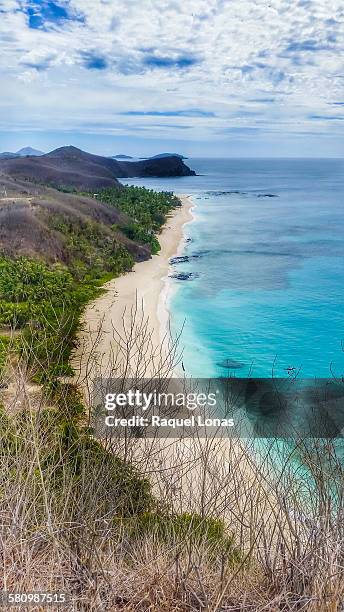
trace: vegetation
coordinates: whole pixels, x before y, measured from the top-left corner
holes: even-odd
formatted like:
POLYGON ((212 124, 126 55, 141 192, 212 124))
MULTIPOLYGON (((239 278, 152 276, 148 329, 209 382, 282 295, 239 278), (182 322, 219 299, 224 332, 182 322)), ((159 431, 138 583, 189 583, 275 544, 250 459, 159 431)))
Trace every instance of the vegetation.
POLYGON ((60 264, 49 266, 45 263, 25 258, 12 259, 4 257, 0 258, 0 326, 7 326, 12 329, 22 331, 22 335, 17 342, 17 347, 21 353, 24 346, 29 347, 27 357, 30 364, 34 365, 38 378, 44 371, 44 377, 66 373, 70 373, 69 359, 74 343, 74 337, 77 330, 82 309, 89 299, 96 293, 97 289, 94 284, 82 284, 77 281, 69 270, 60 264), (54 365, 48 373, 46 370, 46 357, 48 353, 54 365))
MULTIPOLYGON (((51 227, 63 235, 68 262, 51 264, 25 257, 0 257, 0 387, 5 389, 0 408, 0 516, 1 559, 6 590, 23 593, 44 591, 66 593, 73 599, 69 609, 141 612, 224 612, 228 610, 334 612, 342 609, 343 595, 344 522, 343 464, 334 441, 296 441, 295 448, 274 439, 259 462, 249 441, 211 439, 169 440, 167 449, 162 440, 95 440, 90 429, 84 400, 77 385, 60 376, 72 373, 69 360, 83 307, 98 293, 103 280, 130 269, 133 259, 117 238, 118 226, 106 230, 96 222, 76 220, 54 212, 50 217, 51 227), (296 453, 307 469, 303 469, 293 459, 296 453), (32 386, 32 374, 41 384, 32 386)), ((156 251, 155 236, 168 213, 179 202, 170 194, 156 194, 132 187, 121 192, 106 189, 98 197, 122 210, 128 219, 121 229, 129 236, 150 245, 156 251)), ((122 338, 114 335, 126 363, 135 355, 137 376, 144 378, 153 354, 161 369, 161 347, 153 346, 145 317, 131 325, 122 338)), ((97 345, 89 359, 97 359, 97 345)), ((173 362, 176 349, 171 348, 173 362)))
POLYGON ((185 542, 194 547, 205 547, 209 556, 225 555, 228 563, 236 564, 241 560, 241 556, 235 546, 234 538, 226 526, 224 521, 210 517, 203 517, 199 514, 193 513, 169 514, 168 512, 156 511, 154 512, 145 512, 141 514, 133 520, 126 521, 126 529, 132 538, 142 540, 147 534, 152 535, 164 544, 183 547, 185 542))
MULTIPOLYGON (((50 227, 64 237, 68 263, 49 263, 26 257, 13 258, 6 256, 0 257, 0 327, 9 334, 0 337, 0 384, 7 389, 7 379, 23 377, 24 398, 17 403, 16 392, 13 396, 13 406, 0 407, 0 433, 2 441, 0 453, 0 510, 3 516, 18 511, 20 539, 39 539, 41 550, 57 550, 63 541, 65 558, 75 559, 86 568, 88 564, 80 539, 94 550, 106 529, 111 545, 136 546, 151 535, 163 546, 178 546, 182 551, 187 543, 207 549, 207 555, 214 559, 224 554, 230 563, 238 562, 233 541, 222 520, 202 517, 196 513, 175 514, 168 504, 159 502, 153 494, 150 481, 134 464, 112 448, 107 448, 92 437, 82 396, 75 384, 61 380, 61 375, 73 374, 69 364, 82 310, 87 302, 97 294, 104 279, 123 273, 131 268, 134 259, 116 238, 118 227, 114 226, 106 231, 97 221, 82 220, 52 211, 49 217, 50 227), (40 383, 41 393, 32 406, 26 396, 28 378, 40 383), (17 362, 11 364, 10 337, 14 330, 16 337, 17 362), (14 366, 16 374, 8 374, 14 366)), ((172 194, 154 194, 143 189, 129 188, 120 192, 109 190, 99 196, 111 206, 114 202, 131 220, 121 228, 131 239, 150 245, 153 253, 160 247, 155 235, 164 222, 168 213, 178 202, 172 194)), ((4 523, 0 533, 8 554, 10 545, 4 523)))
POLYGON ((128 186, 124 189, 120 190, 113 188, 102 189, 96 197, 102 201, 114 206, 128 215, 131 219, 131 223, 120 226, 122 231, 130 238, 150 245, 153 255, 159 251, 159 243, 155 235, 160 229, 165 222, 168 214, 172 209, 180 205, 180 201, 173 193, 167 192, 157 192, 140 187, 132 186, 128 186))
MULTIPOLYGON (((130 597, 137 605, 143 595, 148 603, 155 590, 141 595, 141 582, 154 559, 158 572, 155 576, 156 587, 159 591, 164 580, 167 585, 170 581, 166 569, 174 564, 167 555, 171 552, 180 568, 173 596, 181 601, 190 597, 189 585, 183 591, 181 582, 189 555, 198 556, 203 573, 206 562, 218 572, 228 566, 238 568, 240 559, 235 550, 232 537, 222 520, 202 517, 196 513, 176 514, 155 499, 150 482, 134 464, 119 457, 118 449, 106 446, 92 439, 83 427, 78 408, 73 418, 71 411, 72 402, 62 387, 58 390, 62 395, 58 407, 47 408, 44 401, 35 413, 23 410, 11 415, 2 411, 0 421, 2 444, 0 450, 0 511, 3 518, 0 530, 2 549, 6 561, 5 568, 7 589, 14 590, 14 584, 22 592, 46 590, 68 593, 75 603, 73 609, 88 610, 99 609, 110 610, 125 609, 130 597), (138 557, 142 553, 142 565, 137 578, 134 573, 139 569, 138 557)), ((154 603, 141 609, 168 610, 175 609, 163 604, 160 594, 154 603)))
POLYGON ((93 221, 76 222, 74 219, 66 216, 54 214, 50 216, 50 226, 55 230, 59 231, 65 238, 65 245, 69 259, 69 268, 74 277, 83 282, 94 281, 98 281, 108 274, 110 276, 117 276, 128 271, 132 268, 134 262, 133 258, 124 246, 120 244, 116 238, 116 227, 113 228, 114 231, 106 231, 103 225, 93 221))
MULTIPOLYGON (((120 441, 93 440, 84 422, 84 411, 78 390, 73 384, 54 383, 50 395, 32 410, 25 398, 21 410, 0 412, 0 511, 2 518, 0 529, 4 577, 8 591, 28 592, 44 590, 67 593, 75 610, 95 610, 171 612, 224 612, 228 610, 267 612, 302 610, 309 612, 339 612, 342 608, 344 589, 342 564, 343 556, 343 479, 338 479, 338 495, 334 498, 330 481, 343 473, 332 442, 325 443, 329 461, 325 468, 321 460, 324 447, 314 440, 308 468, 314 471, 314 482, 292 462, 289 444, 284 448, 274 440, 252 470, 252 450, 248 442, 228 441, 225 445, 218 439, 169 441, 168 456, 157 440, 150 440, 147 448, 133 439, 125 452, 120 441)), ((301 448, 304 444, 300 441, 294 446, 301 448)))
POLYGON ((5 366, 7 361, 10 343, 10 339, 5 336, 0 336, 0 376, 5 366))
MULTIPOLYGON (((83 221, 70 215, 62 214, 52 211, 48 220, 50 227, 64 237, 64 244, 68 265, 57 263, 53 265, 24 257, 14 258, 0 257, 0 325, 22 330, 25 346, 29 348, 28 360, 35 365, 37 379, 48 377, 44 363, 48 354, 51 362, 49 376, 72 374, 69 362, 80 317, 85 304, 99 293, 99 287, 107 280, 130 270, 134 262, 133 257, 117 239, 118 227, 106 228, 103 224, 87 219, 83 221)), ((120 229, 132 240, 149 244, 153 253, 159 251, 159 244, 155 234, 164 222, 169 211, 180 202, 171 194, 160 194, 141 188, 128 187, 122 190, 114 189, 104 190, 98 197, 109 204, 115 205, 133 219, 120 229)), ((6 341, 0 343, 0 368, 7 352, 6 341)))

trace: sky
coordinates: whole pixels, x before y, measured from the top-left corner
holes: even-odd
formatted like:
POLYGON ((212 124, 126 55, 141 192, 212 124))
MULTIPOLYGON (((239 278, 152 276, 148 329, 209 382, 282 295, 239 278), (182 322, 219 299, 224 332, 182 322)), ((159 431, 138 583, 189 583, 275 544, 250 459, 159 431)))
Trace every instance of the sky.
POLYGON ((0 150, 15 150, 28 145, 47 151, 70 143, 91 152, 106 155, 125 154, 142 156, 165 152, 176 152, 198 157, 343 157, 344 134, 344 4, 338 0, 0 0, 0 79, 0 150))

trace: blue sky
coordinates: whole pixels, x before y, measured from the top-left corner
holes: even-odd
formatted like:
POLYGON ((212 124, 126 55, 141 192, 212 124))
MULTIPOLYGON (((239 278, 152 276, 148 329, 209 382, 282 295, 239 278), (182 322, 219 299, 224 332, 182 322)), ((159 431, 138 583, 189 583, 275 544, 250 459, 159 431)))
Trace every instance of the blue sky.
POLYGON ((148 155, 168 150, 181 152, 190 156, 343 156, 344 114, 344 5, 338 0, 206 0, 0 0, 1 75, 0 114, 0 150, 14 150, 27 145, 47 150, 66 144, 74 144, 94 153, 148 155))

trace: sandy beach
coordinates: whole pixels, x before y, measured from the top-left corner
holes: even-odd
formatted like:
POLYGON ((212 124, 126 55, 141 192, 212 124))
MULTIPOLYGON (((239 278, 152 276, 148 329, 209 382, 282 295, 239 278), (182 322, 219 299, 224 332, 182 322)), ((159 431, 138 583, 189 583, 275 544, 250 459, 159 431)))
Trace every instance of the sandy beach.
MULTIPOLYGON (((161 248, 160 252, 147 261, 136 264, 130 273, 112 280, 105 285, 106 292, 85 309, 83 324, 83 331, 80 336, 80 349, 74 361, 74 368, 80 372, 81 387, 89 400, 92 395, 92 382, 95 377, 110 378, 156 378, 169 372, 169 377, 179 371, 166 365, 169 339, 167 301, 170 290, 166 281, 170 266, 169 259, 180 253, 183 245, 183 226, 192 220, 192 209, 194 204, 190 196, 178 196, 183 204, 170 215, 159 237, 161 248)), ((241 496, 235 503, 245 506, 247 497, 260 476, 253 465, 250 455, 238 439, 225 438, 167 438, 132 440, 131 459, 138 467, 149 471, 154 491, 159 498, 179 504, 182 511, 199 511, 204 501, 204 485, 205 471, 211 472, 207 487, 209 499, 217 500, 216 507, 226 506, 228 500, 222 499, 223 482, 239 479, 241 483, 241 496), (203 469, 204 454, 208 456, 209 468, 203 469)), ((261 501, 257 492, 257 506, 270 504, 270 499, 261 501)), ((268 514, 270 510, 264 506, 263 512, 268 514)))
POLYGON ((104 286, 105 293, 87 306, 83 319, 83 331, 80 337, 81 348, 77 358, 81 360, 81 366, 76 368, 82 370, 87 379, 90 374, 90 366, 89 356, 92 352, 99 375, 109 373, 110 361, 113 367, 123 368, 122 360, 128 358, 122 351, 116 352, 116 338, 125 338, 135 315, 137 322, 145 318, 146 342, 152 355, 157 348, 162 346, 165 337, 167 343, 169 314, 166 305, 168 293, 165 281, 169 271, 169 259, 177 254, 183 238, 183 228, 186 223, 192 220, 191 210, 194 204, 190 196, 184 195, 178 195, 183 205, 171 213, 158 238, 161 246, 160 252, 147 261, 136 263, 131 272, 118 278, 112 280, 104 286), (87 359, 87 374, 85 371, 87 359))

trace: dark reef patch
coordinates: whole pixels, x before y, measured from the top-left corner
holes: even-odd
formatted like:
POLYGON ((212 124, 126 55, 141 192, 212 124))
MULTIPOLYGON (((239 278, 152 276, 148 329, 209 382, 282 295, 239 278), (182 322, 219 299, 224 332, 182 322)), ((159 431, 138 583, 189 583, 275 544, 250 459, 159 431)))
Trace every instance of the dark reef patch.
MULTIPOLYGON (((247 196, 251 195, 256 197, 259 198, 274 198, 279 196, 276 194, 268 193, 262 192, 264 193, 257 193, 254 191, 226 190, 228 191, 208 191, 204 193, 208 196, 211 195, 211 196, 218 197, 226 195, 238 195, 247 196)), ((205 197, 204 199, 210 199, 206 197, 205 197)), ((200 199, 202 198, 198 198, 196 199, 200 199)))
POLYGON ((228 369, 240 369, 244 367, 244 364, 232 359, 227 358, 222 361, 217 363, 216 365, 223 368, 228 369))

